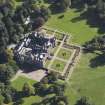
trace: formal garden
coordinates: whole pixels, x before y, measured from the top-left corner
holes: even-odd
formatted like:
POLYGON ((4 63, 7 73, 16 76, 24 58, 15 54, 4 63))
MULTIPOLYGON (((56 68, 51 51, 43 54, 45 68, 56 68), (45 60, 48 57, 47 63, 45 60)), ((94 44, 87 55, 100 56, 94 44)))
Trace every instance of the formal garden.
POLYGON ((59 60, 55 59, 52 65, 51 64, 51 69, 55 71, 62 72, 63 72, 64 69, 66 65, 66 62, 59 60))
POLYGON ((65 60, 69 60, 70 57, 72 53, 73 52, 68 49, 61 48, 57 56, 58 57, 65 60))

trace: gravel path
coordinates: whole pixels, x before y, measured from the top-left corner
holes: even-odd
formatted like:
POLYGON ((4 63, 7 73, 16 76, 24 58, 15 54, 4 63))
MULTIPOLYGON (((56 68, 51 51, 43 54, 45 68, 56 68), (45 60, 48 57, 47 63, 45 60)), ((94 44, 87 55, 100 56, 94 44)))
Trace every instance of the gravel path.
POLYGON ((65 35, 60 45, 59 46, 59 47, 53 57, 48 67, 48 69, 50 69, 52 64, 53 64, 54 61, 56 57, 64 43, 66 37, 65 35))
POLYGON ((47 72, 41 69, 39 70, 34 71, 27 73, 25 73, 21 70, 20 69, 17 73, 11 80, 12 81, 16 80, 19 76, 23 76, 28 78, 39 82, 43 77, 47 75, 46 73, 47 72))

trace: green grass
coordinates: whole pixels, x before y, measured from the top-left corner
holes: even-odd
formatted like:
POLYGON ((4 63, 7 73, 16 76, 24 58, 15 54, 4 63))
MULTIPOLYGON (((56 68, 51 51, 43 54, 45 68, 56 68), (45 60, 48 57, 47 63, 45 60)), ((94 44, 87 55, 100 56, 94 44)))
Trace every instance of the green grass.
POLYGON ((93 68, 89 66, 90 64, 90 60, 96 57, 98 55, 94 54, 83 54, 81 58, 80 62, 77 66, 70 80, 70 84, 69 85, 71 86, 68 86, 66 94, 67 94, 70 100, 71 105, 74 105, 79 97, 81 96, 85 96, 89 97, 92 102, 96 104, 94 105, 104 105, 105 103, 105 81, 104 83, 105 79, 105 66, 94 68, 93 68))
POLYGON ((37 96, 30 96, 32 97, 28 97, 23 99, 24 101, 25 102, 21 105, 31 105, 35 103, 39 103, 41 99, 41 97, 37 96))
POLYGON ((52 65, 51 66, 51 67, 53 70, 62 72, 64 70, 66 63, 60 60, 55 59, 52 65))
POLYGON ((23 1, 21 0, 14 0, 16 7, 20 6, 21 4, 22 6, 23 1))
MULTIPOLYGON (((105 103, 105 66, 103 66, 95 68, 90 67, 90 60, 96 57, 98 55, 94 54, 83 54, 81 57, 80 61, 76 68, 75 69, 69 82, 68 81, 68 86, 66 92, 67 97, 68 95, 68 99, 70 103, 70 105, 75 105, 76 101, 82 96, 86 96, 96 105, 104 105, 105 103)), ((83 44, 87 41, 91 40, 94 36, 98 35, 98 28, 94 28, 87 25, 87 21, 85 20, 79 20, 75 22, 72 21, 73 19, 78 17, 80 16, 80 12, 76 12, 76 10, 74 9, 71 9, 66 12, 67 13, 62 13, 64 14, 64 18, 60 19, 57 18, 63 14, 58 14, 52 15, 52 16, 46 24, 46 26, 51 27, 56 29, 66 31, 64 32, 69 32, 72 36, 72 42, 75 43, 82 45, 83 44)), ((71 43, 71 38, 70 41, 71 43)))
MULTIPOLYGON (((69 105, 75 105, 76 101, 82 96, 86 96, 96 105, 104 105, 105 103, 105 66, 103 66, 95 68, 90 67, 90 60, 97 56, 96 54, 83 54, 81 57, 79 64, 78 64, 73 73, 71 78, 68 83, 67 89, 65 94, 68 96, 68 99, 70 103, 69 105)), ((72 36, 72 42, 75 43, 82 45, 83 44, 87 41, 91 40, 94 36, 98 35, 98 31, 97 33, 98 28, 94 28, 87 25, 87 21, 85 20, 81 20, 74 22, 72 20, 80 16, 80 12, 76 12, 76 10, 75 9, 71 9, 64 13, 64 18, 60 19, 58 17, 62 15, 62 14, 58 14, 52 15, 52 16, 49 20, 45 25, 49 27, 67 32, 69 32, 72 36)), ((24 82, 25 81, 29 81, 32 83, 34 82, 29 80, 25 78, 23 79, 19 79, 13 82, 13 86, 20 90, 21 90, 22 86, 22 85, 24 82)), ((25 101, 24 105, 30 105, 34 100, 38 100, 41 98, 37 98, 31 97, 30 98, 26 98, 25 101)), ((63 63, 56 60, 53 65, 52 65, 54 69, 58 69, 56 68, 56 64, 60 63, 61 65, 59 70, 64 70, 61 68, 64 68, 64 64, 62 64, 63 63)), ((71 38, 70 41, 71 43, 71 38)))
POLYGON ((27 82, 31 84, 32 86, 35 82, 36 84, 36 81, 29 79, 25 77, 19 76, 21 77, 19 77, 15 80, 12 82, 12 86, 19 91, 21 91, 24 84, 25 83, 27 82))
POLYGON ((65 60, 69 60, 70 57, 72 52, 64 49, 62 48, 61 48, 57 56, 57 57, 61 58, 65 60))
POLYGON ((69 10, 68 11, 64 13, 52 15, 52 16, 49 20, 45 25, 49 27, 51 27, 55 29, 61 30, 67 32, 68 32, 72 35, 73 39, 72 39, 74 43, 83 44, 85 44, 83 43, 91 39, 95 36, 97 35, 97 28, 92 28, 87 25, 86 20, 82 20, 75 22, 74 22, 71 20, 80 16, 80 12, 76 12, 76 11, 75 9, 71 9, 69 10), (62 15, 63 14, 64 14, 64 17, 60 19, 58 17, 62 15))
MULTIPOLYGON (((12 82, 12 86, 19 91, 21 91, 24 84, 26 82, 30 83, 32 86, 35 82, 36 84, 36 81, 29 79, 25 77, 19 76, 21 77, 19 77, 15 80, 12 82)), ((41 98, 42 97, 36 96, 32 96, 23 98, 22 97, 23 103, 22 105, 30 105, 34 103, 40 102, 41 98)))

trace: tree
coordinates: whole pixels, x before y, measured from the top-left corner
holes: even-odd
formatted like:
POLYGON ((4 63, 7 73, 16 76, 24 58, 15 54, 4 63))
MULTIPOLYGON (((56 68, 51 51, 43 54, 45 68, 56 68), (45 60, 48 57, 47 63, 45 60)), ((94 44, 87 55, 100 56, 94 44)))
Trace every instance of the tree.
POLYGON ((23 1, 31 5, 34 3, 36 3, 36 0, 25 0, 23 1))
POLYGON ((68 105, 68 101, 66 96, 54 96, 51 101, 51 105, 68 105))
POLYGON ((4 99, 4 98, 0 93, 0 105, 3 105, 4 99))
POLYGON ((59 103, 58 101, 58 105, 66 105, 64 101, 60 101, 59 103))
POLYGON ((54 5, 55 3, 55 6, 59 8, 61 11, 65 11, 69 6, 70 5, 70 1, 68 0, 55 0, 54 5))
POLYGON ((3 53, 4 52, 9 41, 9 36, 6 28, 4 23, 1 21, 0 22, 0 50, 1 48, 0 53, 3 53))
POLYGON ((50 72, 47 76, 49 83, 55 83, 53 82, 57 81, 58 77, 57 73, 54 72, 50 72))
POLYGON ((94 51, 99 50, 97 51, 105 52, 105 35, 101 36, 99 36, 94 38, 90 41, 85 43, 84 47, 85 47, 86 50, 90 51, 94 51))
POLYGON ((33 89, 30 85, 29 83, 24 83, 23 88, 22 90, 24 95, 26 96, 30 96, 30 95, 34 94, 34 90, 33 89))
POLYGON ((0 64, 0 81, 6 84, 7 82, 8 81, 9 81, 14 74, 14 72, 12 68, 8 65, 8 67, 6 64, 2 64, 1 66, 0 64))
POLYGON ((65 86, 64 85, 60 85, 56 84, 54 87, 54 91, 56 95, 61 96, 65 95, 64 94, 65 87, 64 89, 65 86))
POLYGON ((15 1, 13 0, 0 0, 0 3, 1 5, 6 4, 10 5, 11 7, 15 7, 15 1))
POLYGON ((35 19, 33 25, 34 30, 35 29, 40 27, 44 25, 45 21, 42 17, 39 17, 35 19))
POLYGON ((41 9, 40 9, 42 17, 45 19, 46 22, 50 16, 50 11, 47 7, 43 5, 42 7, 41 5, 41 9))
POLYGON ((40 16, 41 15, 41 11, 39 6, 35 5, 33 5, 33 9, 34 11, 31 17, 34 18, 36 18, 40 16))
POLYGON ((12 103, 12 98, 10 94, 6 93, 5 96, 4 103, 9 104, 11 101, 12 103))
POLYGON ((2 20, 3 16, 3 15, 0 11, 0 20, 2 20))
POLYGON ((94 105, 90 103, 88 99, 89 98, 83 97, 81 97, 77 102, 75 105, 94 105))
POLYGON ((25 18, 23 13, 24 11, 23 7, 24 9, 24 7, 21 6, 17 8, 15 12, 14 19, 15 22, 17 23, 17 22, 23 25, 25 21, 25 18))
POLYGON ((24 33, 24 29, 21 24, 18 23, 16 24, 15 25, 16 32, 18 36, 22 36, 20 35, 24 33))
POLYGON ((46 84, 44 84, 41 82, 39 82, 36 87, 36 92, 39 94, 45 94, 48 88, 47 89, 46 84))
POLYGON ((101 0, 98 0, 96 6, 96 10, 98 11, 98 15, 100 19, 105 19, 105 1, 101 0))

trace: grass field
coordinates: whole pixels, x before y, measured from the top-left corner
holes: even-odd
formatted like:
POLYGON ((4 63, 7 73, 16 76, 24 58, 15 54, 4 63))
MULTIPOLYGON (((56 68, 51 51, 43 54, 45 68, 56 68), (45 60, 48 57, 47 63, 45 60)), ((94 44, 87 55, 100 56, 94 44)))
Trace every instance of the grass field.
MULTIPOLYGON (((69 105, 75 105, 76 101, 82 96, 86 96, 96 105, 105 105, 105 66, 91 67, 90 64, 90 62, 92 58, 94 63, 94 58, 98 55, 91 53, 92 54, 88 53, 90 54, 82 54, 79 64, 78 64, 73 73, 71 78, 68 83, 67 89, 65 94, 68 96, 68 99, 70 103, 69 105)), ((87 41, 91 40, 94 36, 98 35, 98 28, 94 28, 87 25, 87 21, 82 19, 80 20, 76 18, 80 17, 80 12, 77 12, 76 9, 71 9, 67 11, 67 12, 59 14, 52 15, 52 16, 49 20, 45 25, 48 27, 49 27, 67 32, 69 32, 72 36, 72 42, 75 43, 82 45, 83 44, 87 41), (64 15, 64 17, 62 18, 58 18, 62 15, 64 15)), ((13 82, 13 87, 14 85, 17 89, 21 89, 22 85, 20 84, 24 83, 21 81, 29 81, 32 83, 34 82, 27 79, 23 78, 25 79, 20 79, 13 82)), ((31 105, 32 101, 37 100, 37 97, 35 100, 33 97, 29 97, 31 98, 25 99, 25 104, 23 105, 31 105)), ((53 65, 55 66, 57 62, 53 65)), ((62 64, 61 62, 60 64, 62 64)))
POLYGON ((15 80, 12 82, 12 86, 18 90, 21 91, 24 84, 25 83, 27 82, 31 84, 32 86, 35 82, 36 84, 36 81, 29 79, 25 77, 19 76, 21 77, 19 77, 15 80))
MULTIPOLYGON (((12 82, 12 86, 19 91, 22 91, 22 88, 25 82, 27 82, 32 85, 35 83, 36 83, 36 81, 29 79, 25 77, 19 77, 14 81, 12 82)), ((30 105, 34 103, 36 103, 40 101, 41 97, 37 96, 33 96, 29 97, 26 97, 21 100, 23 100, 23 104, 21 105, 30 105)))
POLYGON ((94 54, 83 54, 81 58, 80 62, 77 66, 73 73, 69 83, 69 86, 68 86, 66 94, 68 95, 71 105, 74 105, 79 97, 81 96, 85 96, 89 97, 90 100, 94 103, 96 104, 94 105, 104 105, 105 103, 105 81, 104 83, 105 79, 105 66, 100 66, 96 68, 93 68, 88 65, 92 64, 90 62, 90 60, 95 58, 98 55, 94 54))
POLYGON ((64 50, 66 49, 61 48, 57 56, 57 57, 61 58, 65 60, 69 60, 70 57, 72 53, 72 51, 64 50))
MULTIPOLYGON (((73 73, 71 79, 69 81, 68 86, 66 91, 66 95, 67 95, 69 99, 70 105, 75 105, 76 101, 82 96, 86 96, 96 105, 104 105, 105 103, 105 70, 105 66, 101 66, 94 68, 90 66, 90 62, 92 58, 93 59, 98 55, 94 54, 82 54, 80 61, 73 73)), ((46 26, 61 30, 66 31, 64 32, 69 32, 72 36, 72 42, 75 43, 82 45, 83 44, 87 41, 91 40, 94 36, 98 35, 98 28, 94 28, 87 25, 86 20, 82 20, 72 21, 75 19, 80 16, 80 12, 76 12, 76 10, 74 9, 70 9, 72 10, 68 10, 66 13, 62 13, 64 14, 64 18, 60 19, 58 18, 63 14, 56 14, 52 16, 50 20, 46 23, 46 26)), ((101 62, 100 60, 99 62, 101 62)))
POLYGON ((46 24, 46 26, 56 29, 61 30, 67 32, 69 32, 72 36, 73 39, 71 40, 75 43, 82 44, 87 41, 89 40, 98 34, 97 31, 99 29, 95 28, 92 28, 87 25, 86 20, 81 20, 73 21, 74 19, 80 16, 80 12, 76 12, 76 11, 75 9, 71 9, 67 11, 68 12, 53 15, 46 24), (64 17, 62 18, 58 18, 62 15, 64 15, 64 17))
POLYGON ((52 65, 51 66, 52 69, 56 71, 62 72, 64 70, 66 63, 60 60, 55 59, 52 65))

